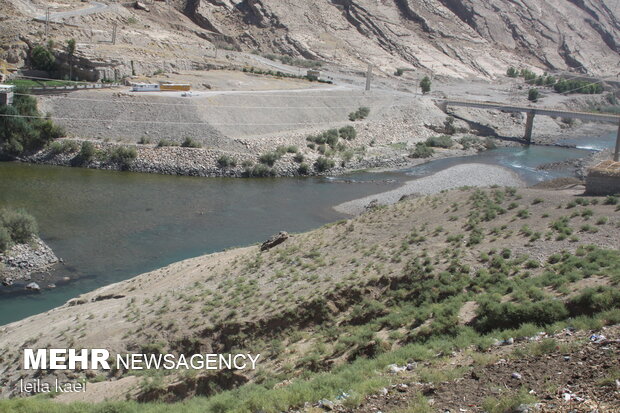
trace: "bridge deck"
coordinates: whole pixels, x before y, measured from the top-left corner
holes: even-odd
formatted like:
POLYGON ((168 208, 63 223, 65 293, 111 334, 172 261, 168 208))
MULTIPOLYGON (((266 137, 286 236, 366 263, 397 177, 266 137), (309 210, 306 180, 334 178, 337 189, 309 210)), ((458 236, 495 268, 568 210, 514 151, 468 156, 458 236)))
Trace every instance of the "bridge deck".
POLYGON ((591 121, 620 123, 620 115, 595 113, 572 111, 553 109, 548 109, 531 106, 523 106, 509 105, 493 102, 488 102, 461 100, 452 100, 447 99, 438 101, 449 106, 457 106, 487 109, 495 109, 510 112, 523 112, 549 116, 554 117, 572 118, 591 121))

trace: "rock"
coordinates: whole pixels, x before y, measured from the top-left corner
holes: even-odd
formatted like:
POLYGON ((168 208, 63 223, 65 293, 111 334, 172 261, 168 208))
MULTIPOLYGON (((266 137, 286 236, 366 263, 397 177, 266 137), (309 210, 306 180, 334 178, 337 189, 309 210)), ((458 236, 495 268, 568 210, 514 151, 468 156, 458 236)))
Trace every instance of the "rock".
POLYGON ((150 10, 144 3, 137 1, 134 4, 134 8, 138 10, 144 10, 142 11, 150 12, 150 10))
POLYGON ((6 286, 10 286, 14 283, 14 279, 10 277, 7 277, 2 280, 2 285, 6 286))
POLYGON ((516 372, 514 372, 511 374, 511 378, 518 380, 521 380, 522 379, 522 375, 516 372))
POLYGON ((389 373, 396 374, 405 370, 406 370, 406 367, 401 367, 396 364, 391 364, 387 366, 387 369, 389 373))
POLYGON ((26 285, 26 289, 34 291, 40 291, 41 289, 39 285, 35 282, 32 282, 26 285))
POLYGON ((319 407, 329 411, 334 410, 335 405, 332 401, 325 399, 323 399, 319 401, 319 407))
POLYGON ((282 243, 287 239, 289 238, 289 234, 288 233, 284 231, 280 231, 279 233, 273 236, 261 244, 260 250, 265 251, 270 249, 282 243))

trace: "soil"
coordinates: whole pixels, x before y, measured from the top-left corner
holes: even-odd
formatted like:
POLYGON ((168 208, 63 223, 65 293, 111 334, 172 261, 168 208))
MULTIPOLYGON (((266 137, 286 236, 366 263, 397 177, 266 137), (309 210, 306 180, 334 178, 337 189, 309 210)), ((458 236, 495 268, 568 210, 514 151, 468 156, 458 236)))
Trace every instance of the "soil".
MULTIPOLYGON (((453 381, 436 384, 425 384, 414 381, 415 371, 403 372, 403 382, 389 389, 387 395, 371 395, 356 409, 343 411, 362 413, 390 412, 405 409, 417 394, 422 393, 431 401, 433 411, 444 412, 482 412, 482 402, 491 395, 498 396, 517 392, 522 388, 528 390, 540 402, 539 411, 552 412, 620 412, 620 390, 617 384, 610 384, 603 380, 618 371, 620 356, 620 326, 616 325, 597 333, 607 337, 603 342, 593 342, 588 339, 592 332, 581 332, 573 335, 569 332, 563 332, 553 337, 558 344, 554 351, 540 355, 528 355, 516 358, 509 355, 518 349, 524 349, 530 343, 523 343, 491 349, 487 354, 499 358, 496 362, 486 366, 474 366, 472 362, 455 365, 450 359, 446 364, 445 368, 468 367, 464 376, 453 381), (513 373, 521 374, 521 379, 513 378, 513 373), (570 347, 562 352, 559 347, 570 347)), ((459 359, 458 354, 452 359, 459 359)))

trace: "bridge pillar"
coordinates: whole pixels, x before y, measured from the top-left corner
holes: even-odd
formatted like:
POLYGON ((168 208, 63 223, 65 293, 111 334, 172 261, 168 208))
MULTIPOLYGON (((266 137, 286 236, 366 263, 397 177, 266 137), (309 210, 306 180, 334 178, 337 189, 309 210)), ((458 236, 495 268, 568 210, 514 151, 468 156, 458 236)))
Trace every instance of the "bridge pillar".
POLYGON ((527 112, 526 125, 525 135, 524 138, 529 146, 529 144, 531 144, 532 135, 535 112, 531 111, 532 112, 527 112))
POLYGON ((614 155, 614 161, 618 162, 619 160, 620 162, 620 120, 618 130, 616 143, 614 155))

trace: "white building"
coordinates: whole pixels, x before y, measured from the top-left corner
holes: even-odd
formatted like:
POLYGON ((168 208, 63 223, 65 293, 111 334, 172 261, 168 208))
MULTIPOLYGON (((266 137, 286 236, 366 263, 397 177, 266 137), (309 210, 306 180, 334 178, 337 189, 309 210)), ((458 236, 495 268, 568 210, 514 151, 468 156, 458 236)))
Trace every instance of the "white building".
POLYGON ((13 103, 14 91, 14 86, 12 85, 8 85, 0 84, 0 105, 12 105, 13 103))

